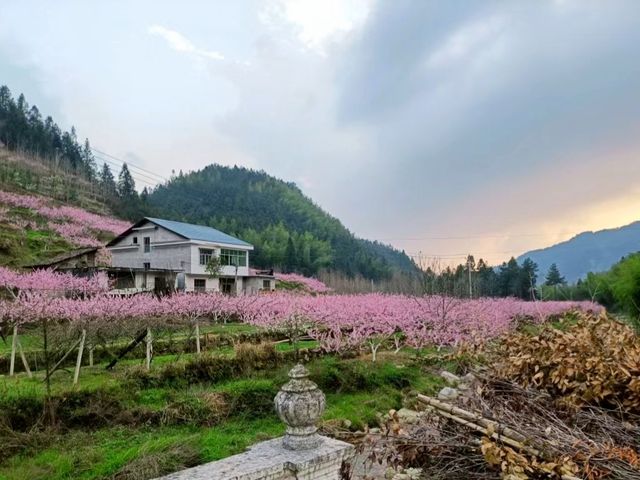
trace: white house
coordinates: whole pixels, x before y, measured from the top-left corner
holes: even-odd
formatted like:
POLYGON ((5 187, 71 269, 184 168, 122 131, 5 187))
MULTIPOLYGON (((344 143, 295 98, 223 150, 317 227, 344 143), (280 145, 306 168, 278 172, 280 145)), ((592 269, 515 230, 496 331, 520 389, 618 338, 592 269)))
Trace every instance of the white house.
POLYGON ((210 227, 155 218, 145 217, 106 245, 112 256, 112 272, 116 272, 117 288, 130 288, 151 290, 169 277, 176 287, 188 291, 220 291, 224 293, 256 293, 262 290, 275 290, 275 281, 272 272, 257 271, 249 268, 249 253, 254 249, 251 244, 210 227), (214 278, 206 271, 206 267, 212 256, 219 256, 222 267, 220 275, 214 278))

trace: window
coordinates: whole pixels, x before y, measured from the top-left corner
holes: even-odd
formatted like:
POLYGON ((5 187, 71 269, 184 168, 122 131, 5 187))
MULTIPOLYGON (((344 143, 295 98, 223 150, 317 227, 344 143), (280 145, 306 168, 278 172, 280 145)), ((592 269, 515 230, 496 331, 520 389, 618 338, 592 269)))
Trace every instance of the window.
POLYGON ((220 281, 220 291, 223 293, 227 294, 231 294, 235 293, 235 280, 232 278, 220 278, 219 283, 220 281))
POLYGON ((194 279, 194 291, 197 292, 206 292, 206 279, 194 279))
POLYGON ((271 288, 271 284, 270 280, 263 280, 263 289, 266 290, 270 290, 271 288))
POLYGON ((136 245, 138 244, 138 237, 136 236, 135 235, 132 239, 133 244, 136 245))
POLYGON ((150 237, 143 237, 144 247, 144 252, 146 253, 150 252, 151 248, 150 241, 150 237))
POLYGON ((243 267, 247 266, 247 256, 246 251, 233 250, 229 249, 222 249, 220 255, 221 265, 226 266, 234 266, 243 267))
POLYGON ((208 265, 213 255, 213 250, 211 249, 201 249, 203 248, 199 249, 199 261, 200 265, 208 265))
POLYGON ((145 270, 149 270, 150 268, 150 262, 145 262, 143 263, 143 267, 145 270))

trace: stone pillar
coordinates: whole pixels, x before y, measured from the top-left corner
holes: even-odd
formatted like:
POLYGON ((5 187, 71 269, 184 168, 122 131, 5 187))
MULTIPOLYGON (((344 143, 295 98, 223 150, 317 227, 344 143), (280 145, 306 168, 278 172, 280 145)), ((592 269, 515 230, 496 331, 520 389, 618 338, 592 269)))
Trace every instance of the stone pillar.
POLYGON ((283 439, 283 447, 292 450, 304 450, 314 448, 320 444, 321 438, 317 433, 316 422, 320 419, 325 408, 325 397, 316 384, 308 379, 309 371, 301 364, 297 364, 289 373, 290 381, 282 386, 274 401, 276 410, 280 418, 287 426, 286 433, 283 439))
POLYGON ((277 413, 287 426, 285 436, 256 444, 244 453, 172 474, 161 478, 166 480, 339 480, 342 463, 352 458, 355 448, 347 443, 318 435, 316 424, 325 409, 325 396, 314 383, 308 379, 309 371, 300 363, 289 372, 290 381, 283 386, 274 401, 277 413))

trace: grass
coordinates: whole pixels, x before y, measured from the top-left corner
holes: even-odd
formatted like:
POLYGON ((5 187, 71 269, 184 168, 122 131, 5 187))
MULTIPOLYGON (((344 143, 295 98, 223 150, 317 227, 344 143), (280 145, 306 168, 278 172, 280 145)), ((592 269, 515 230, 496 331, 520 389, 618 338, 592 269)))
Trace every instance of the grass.
POLYGON ((146 458, 174 453, 174 463, 154 471, 150 468, 152 475, 159 475, 194 464, 217 460, 243 451, 254 442, 282 435, 285 426, 274 416, 266 418, 231 420, 222 425, 206 428, 187 426, 138 429, 124 428, 106 428, 95 433, 75 432, 61 437, 61 442, 37 453, 12 457, 0 467, 0 480, 44 479, 54 480, 107 478, 122 471, 134 462, 138 465, 146 458), (180 451, 188 458, 180 458, 180 451))
MULTIPOLYGON (((122 409, 132 412, 134 424, 89 423, 84 427, 74 424, 60 430, 44 431, 45 440, 27 445, 23 451, 4 460, 0 456, 0 479, 83 479, 87 480, 112 478, 125 479, 152 478, 193 465, 223 458, 240 452, 253 443, 281 435, 285 428, 273 411, 273 397, 283 383, 287 381, 289 365, 257 371, 238 378, 180 386, 165 385, 144 387, 129 382, 128 373, 134 367, 124 365, 121 371, 109 372, 100 367, 83 368, 80 385, 74 390, 70 388, 71 376, 62 372, 53 376, 53 394, 68 401, 65 414, 76 420, 90 409, 91 402, 107 397, 115 402, 104 404, 102 415, 110 416, 109 408, 122 409), (144 413, 151 420, 136 422, 136 415, 144 413), (212 405, 208 403, 212 399, 221 403, 212 405)), ((378 415, 402 406, 404 394, 413 388, 431 394, 440 384, 438 377, 425 371, 406 354, 393 355, 383 354, 374 365, 368 358, 345 360, 329 357, 313 360, 308 365, 314 379, 321 387, 327 396, 327 407, 322 421, 344 423, 348 419, 352 429, 377 426, 378 415)), ((18 405, 22 402, 42 401, 44 388, 40 379, 29 379, 20 374, 17 378, 0 378, 0 405, 18 405)), ((166 367, 157 362, 151 370, 162 371, 166 367)), ((282 348, 290 348, 289 344, 278 344, 282 348)))

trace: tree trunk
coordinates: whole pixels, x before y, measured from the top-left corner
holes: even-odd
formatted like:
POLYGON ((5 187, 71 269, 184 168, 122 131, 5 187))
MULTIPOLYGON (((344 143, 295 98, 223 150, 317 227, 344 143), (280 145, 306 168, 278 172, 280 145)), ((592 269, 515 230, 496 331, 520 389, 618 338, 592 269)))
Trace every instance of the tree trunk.
POLYGON ((76 366, 74 376, 73 385, 76 385, 78 382, 80 371, 82 359, 84 348, 86 336, 86 331, 87 330, 83 329, 77 357, 76 366))

